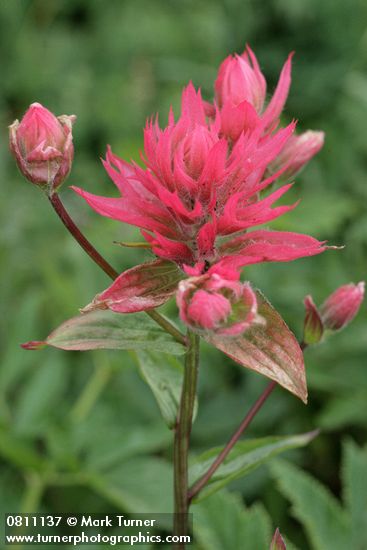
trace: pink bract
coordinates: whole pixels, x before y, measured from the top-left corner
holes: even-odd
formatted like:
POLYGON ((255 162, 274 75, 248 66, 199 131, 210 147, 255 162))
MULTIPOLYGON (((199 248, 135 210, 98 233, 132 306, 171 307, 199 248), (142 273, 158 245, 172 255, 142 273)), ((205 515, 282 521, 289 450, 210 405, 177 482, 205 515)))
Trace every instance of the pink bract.
POLYGON ((357 314, 364 298, 365 282, 361 282, 356 285, 352 283, 341 286, 335 292, 330 295, 320 308, 320 315, 325 328, 331 330, 340 330, 350 323, 357 314))
POLYGON ((271 171, 275 172, 282 168, 285 168, 282 176, 285 178, 290 178, 297 174, 320 150, 323 146, 325 137, 324 132, 318 131, 313 131, 309 130, 301 134, 292 136, 287 143, 270 168, 271 171))
POLYGON ((253 52, 249 48, 242 57, 228 58, 221 67, 216 84, 218 106, 212 106, 202 100, 201 93, 190 84, 183 90, 181 116, 176 122, 171 111, 166 128, 160 128, 157 120, 149 120, 144 131, 144 168, 121 159, 108 148, 104 166, 122 196, 115 198, 97 196, 79 188, 72 188, 83 197, 92 208, 102 215, 139 227, 145 239, 151 244, 153 253, 158 257, 175 262, 190 275, 200 275, 218 264, 224 269, 237 270, 245 264, 267 261, 287 261, 320 253, 325 249, 324 244, 310 237, 293 233, 262 231, 249 232, 252 227, 267 223, 294 208, 296 204, 272 207, 291 186, 285 185, 263 197, 259 194, 275 181, 289 165, 289 158, 279 163, 279 170, 270 174, 270 167, 274 165, 293 134, 295 126, 294 122, 283 128, 275 129, 289 90, 291 55, 283 68, 276 91, 267 107, 263 110, 266 88, 265 81, 253 52))
POLYGON ((257 320, 257 305, 256 296, 248 283, 242 284, 239 280, 226 279, 216 274, 193 277, 180 282, 176 296, 181 318, 190 328, 199 332, 208 331, 224 336, 235 336, 244 332, 251 324, 257 320))

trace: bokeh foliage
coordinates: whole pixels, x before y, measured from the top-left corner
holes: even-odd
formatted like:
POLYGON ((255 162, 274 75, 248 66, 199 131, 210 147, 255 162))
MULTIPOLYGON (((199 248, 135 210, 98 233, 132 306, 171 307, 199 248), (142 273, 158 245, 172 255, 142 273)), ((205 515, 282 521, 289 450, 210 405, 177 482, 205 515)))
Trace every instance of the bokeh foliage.
MULTIPOLYGON (((114 191, 99 161, 108 142, 119 155, 138 160, 142 141, 141 129, 147 116, 159 111, 163 122, 171 103, 178 110, 181 87, 191 78, 209 100, 218 64, 229 52, 242 50, 247 41, 254 48, 272 90, 287 52, 295 50, 293 84, 284 119, 298 118, 300 129, 323 129, 327 136, 324 150, 301 175, 287 200, 303 198, 297 209, 273 224, 273 228, 306 232, 346 248, 284 265, 263 265, 247 269, 245 276, 265 293, 299 336, 302 327, 303 297, 310 292, 318 303, 341 283, 366 279, 367 227, 367 5, 364 0, 142 0, 0 0, 0 51, 1 65, 0 110, 1 241, 2 291, 0 394, 0 510, 33 509, 37 499, 43 511, 71 511, 154 511, 158 501, 165 510, 171 506, 170 435, 161 419, 158 408, 127 353, 89 352, 84 354, 46 350, 38 353, 21 350, 18 343, 42 337, 89 301, 109 283, 66 233, 39 192, 20 177, 8 152, 6 127, 36 100, 56 113, 77 114, 74 136, 76 152, 71 182, 103 195, 114 191), (39 500, 37 463, 50 462, 50 483, 39 500), (78 474, 93 467, 100 475, 90 484, 78 474)), ((364 305, 358 319, 342 334, 306 353, 310 399, 307 408, 286 392, 277 390, 250 429, 250 435, 290 434, 322 427, 322 434, 309 446, 291 457, 338 495, 341 443, 347 434, 360 444, 367 440, 366 309, 364 305)), ((211 497, 198 511, 199 548, 239 548, 236 529, 248 537, 252 517, 264 526, 258 540, 267 540, 276 524, 300 548, 315 548, 289 514, 288 504, 263 468, 252 476, 231 485, 238 496, 211 497), (214 546, 210 517, 219 525, 218 510, 227 510, 228 520, 214 546), (241 498, 252 508, 242 511, 241 498)), ((209 446, 223 444, 266 382, 204 345, 200 378, 200 406, 193 433, 193 452, 200 452, 209 446)), ((140 238, 136 230, 97 216, 65 186, 63 197, 73 215, 92 241, 120 271, 148 258, 148 252, 123 250, 112 242, 140 238)), ((176 316, 174 303, 166 311, 176 316)))

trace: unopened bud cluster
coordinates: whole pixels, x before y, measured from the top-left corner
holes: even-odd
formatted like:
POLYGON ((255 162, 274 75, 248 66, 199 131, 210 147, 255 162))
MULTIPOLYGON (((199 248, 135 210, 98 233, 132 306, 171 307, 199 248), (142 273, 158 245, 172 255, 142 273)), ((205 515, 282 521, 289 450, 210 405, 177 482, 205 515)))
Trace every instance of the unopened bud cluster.
POLYGON ((71 169, 74 152, 72 137, 72 125, 76 118, 74 115, 68 116, 64 115, 57 117, 39 103, 33 103, 29 108, 20 123, 17 119, 10 127, 10 147, 20 170, 29 181, 52 192, 56 191, 67 177, 71 169))
POLYGON ((200 331, 210 331, 225 336, 237 336, 249 328, 251 324, 257 320, 257 303, 256 296, 249 284, 234 280, 225 279, 217 274, 189 278, 179 283, 177 298, 181 319, 193 330, 200 331))
POLYGON ((361 282, 357 284, 350 283, 340 287, 327 298, 320 308, 317 308, 311 296, 306 296, 304 301, 306 312, 304 326, 304 343, 308 345, 314 344, 320 342, 326 330, 327 331, 337 331, 346 327, 354 318, 357 314, 364 297, 365 282, 361 282))

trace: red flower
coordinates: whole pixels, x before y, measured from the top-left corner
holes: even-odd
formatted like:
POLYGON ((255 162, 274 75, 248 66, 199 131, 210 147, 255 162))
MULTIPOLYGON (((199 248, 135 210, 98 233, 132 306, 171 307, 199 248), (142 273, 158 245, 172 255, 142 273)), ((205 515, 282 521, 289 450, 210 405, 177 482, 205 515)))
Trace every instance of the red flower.
POLYGON ((29 108, 20 123, 17 119, 10 127, 10 148, 23 175, 31 182, 44 187, 49 187, 53 192, 63 183, 70 171, 74 152, 72 140, 72 125, 76 118, 74 115, 56 117, 39 103, 33 103, 29 108))
POLYGON ((241 266, 264 261, 287 261, 320 253, 325 249, 324 244, 310 237, 293 233, 262 231, 246 232, 251 228, 271 221, 297 205, 273 207, 273 204, 290 188, 287 184, 263 198, 258 195, 285 171, 296 171, 321 147, 320 140, 297 138, 291 138, 296 124, 292 123, 285 128, 274 131, 287 96, 290 83, 291 54, 283 67, 277 88, 268 106, 264 109, 266 83, 253 52, 248 48, 242 56, 230 57, 222 63, 215 86, 218 107, 202 102, 201 94, 191 84, 183 91, 181 116, 176 123, 172 111, 166 128, 161 129, 156 121, 149 121, 144 132, 145 168, 127 163, 108 150, 104 166, 121 193, 121 198, 108 198, 95 196, 79 188, 74 189, 100 214, 140 227, 144 236, 157 256, 178 263, 189 275, 200 275, 214 266, 221 270, 237 271, 241 266))
POLYGON ((281 232, 244 233, 247 229, 269 222, 297 205, 271 207, 289 188, 288 184, 259 200, 259 193, 278 177, 278 172, 267 178, 264 175, 268 167, 277 157, 293 133, 294 123, 274 133, 264 134, 263 122, 255 121, 252 131, 242 132, 234 144, 221 135, 221 114, 219 110, 214 119, 207 119, 201 95, 190 84, 183 92, 181 117, 176 123, 171 112, 167 128, 161 129, 157 122, 148 121, 145 131, 145 168, 127 163, 108 150, 104 166, 121 193, 121 198, 108 198, 96 196, 78 188, 73 188, 100 214, 140 227, 146 240, 152 244, 153 251, 157 256, 174 261, 185 268, 189 274, 199 274, 218 262, 228 263, 236 268, 242 265, 264 261, 285 261, 322 252, 325 246, 310 237, 281 232), (218 239, 233 234, 238 236, 222 245, 218 239))

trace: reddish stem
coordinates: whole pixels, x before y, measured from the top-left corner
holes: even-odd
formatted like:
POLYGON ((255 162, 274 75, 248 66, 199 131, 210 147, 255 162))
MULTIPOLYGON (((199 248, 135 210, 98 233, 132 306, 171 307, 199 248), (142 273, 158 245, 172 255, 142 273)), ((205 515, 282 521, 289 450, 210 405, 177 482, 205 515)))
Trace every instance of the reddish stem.
POLYGON ((114 280, 118 277, 118 273, 99 253, 81 232, 69 215, 62 203, 57 192, 48 196, 51 204, 64 225, 73 236, 79 244, 92 259, 110 278, 114 280))
POLYGON ((272 380, 255 403, 250 409, 242 422, 236 431, 232 436, 226 445, 216 458, 208 470, 190 489, 188 493, 188 497, 189 503, 198 494, 211 478, 228 455, 241 436, 277 385, 278 384, 272 380))
MULTIPOLYGON (((261 395, 248 412, 239 427, 219 454, 207 471, 188 491, 188 502, 190 503, 195 496, 200 492, 220 466, 228 455, 241 436, 250 424, 257 413, 262 407, 274 389, 277 385, 276 381, 271 381, 261 395)), ((301 349, 303 352, 309 345, 303 341, 299 344, 301 349)))

